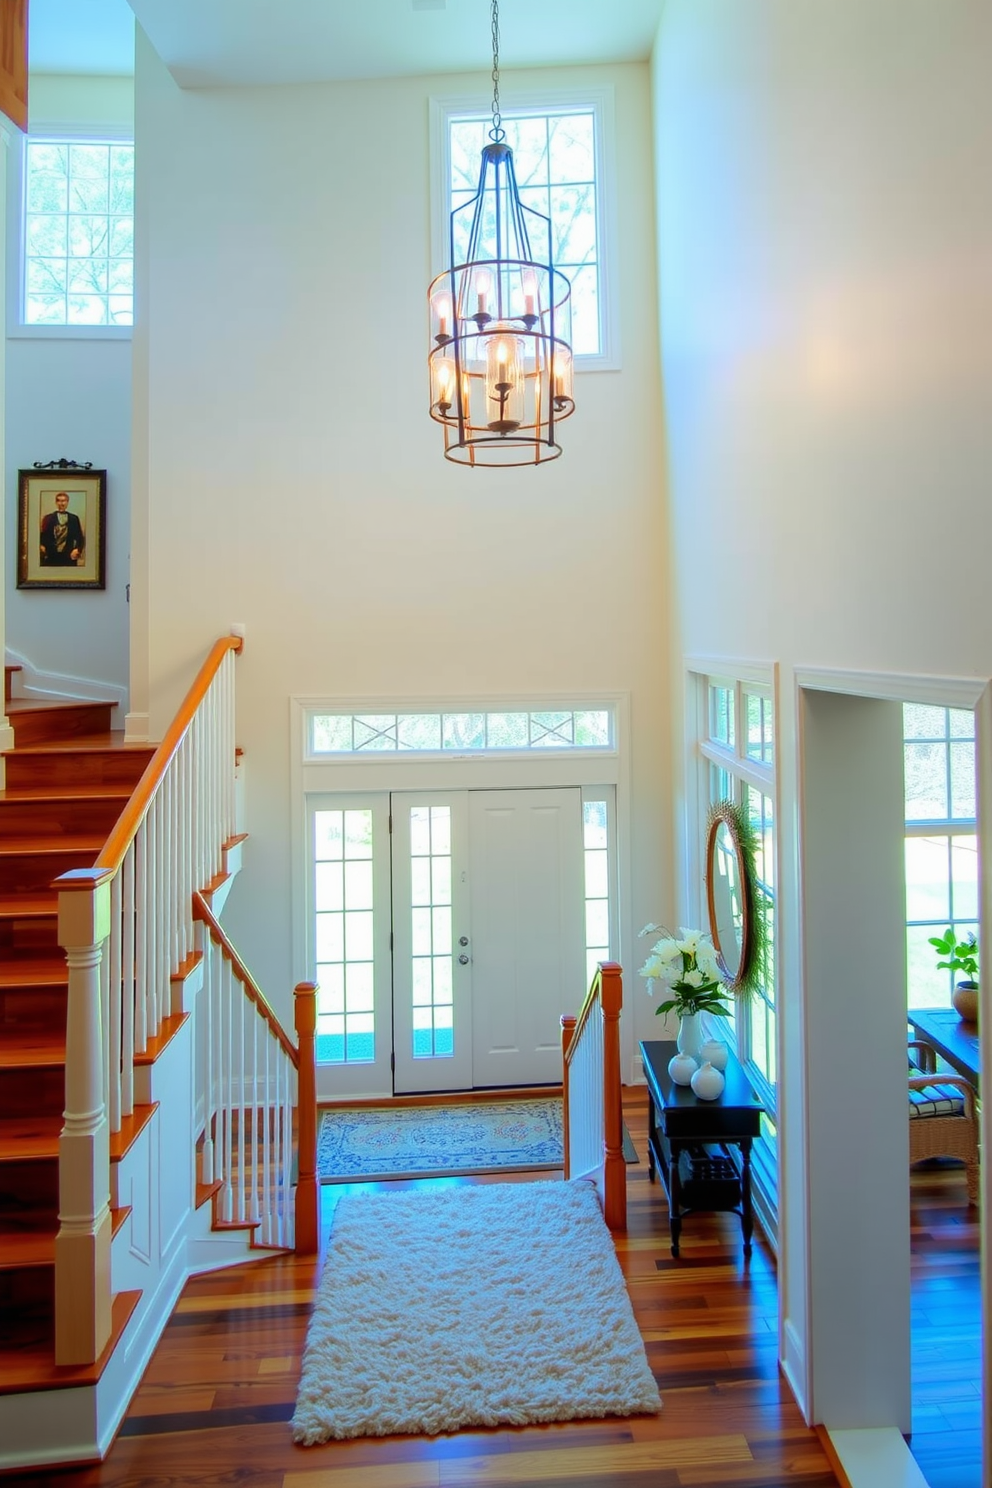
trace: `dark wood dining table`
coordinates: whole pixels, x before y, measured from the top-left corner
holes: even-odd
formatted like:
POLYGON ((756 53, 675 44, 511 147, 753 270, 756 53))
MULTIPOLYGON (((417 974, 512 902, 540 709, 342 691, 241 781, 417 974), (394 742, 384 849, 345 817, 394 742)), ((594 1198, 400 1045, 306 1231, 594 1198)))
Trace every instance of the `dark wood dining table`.
POLYGON ((909 1009, 908 1021, 918 1039, 930 1044, 951 1067, 969 1081, 977 1093, 979 1089, 980 1063, 978 1024, 966 1022, 951 1008, 909 1009))

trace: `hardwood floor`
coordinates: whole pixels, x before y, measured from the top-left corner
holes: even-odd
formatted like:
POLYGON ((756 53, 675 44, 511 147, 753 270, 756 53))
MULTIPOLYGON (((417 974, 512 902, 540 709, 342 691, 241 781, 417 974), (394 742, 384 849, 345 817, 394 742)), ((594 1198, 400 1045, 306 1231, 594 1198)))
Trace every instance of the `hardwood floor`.
POLYGON ((922 1165, 914 1169, 911 1183, 913 1428, 911 1449, 932 1488, 981 1488, 981 1299, 978 1210, 967 1206, 963 1169, 957 1165, 922 1165))
MULTIPOLYGON (((737 1219, 723 1215, 695 1217, 683 1228, 681 1261, 670 1257, 664 1199, 647 1176, 644 1092, 625 1093, 625 1117, 641 1162, 629 1168, 629 1231, 616 1247, 664 1404, 660 1416, 457 1433, 454 1437, 365 1439, 303 1449, 292 1445, 289 1428, 318 1267, 315 1261, 280 1256, 198 1278, 188 1283, 108 1459, 96 1468, 9 1477, 3 1481, 64 1488, 159 1488, 181 1484, 194 1488, 477 1488, 562 1488, 573 1481, 618 1488, 835 1488, 836 1481, 815 1433, 805 1427, 776 1364, 777 1299, 774 1261, 758 1235, 749 1266, 742 1259, 737 1219)), ((970 1488, 977 1417, 977 1243, 957 1172, 924 1171, 914 1182, 914 1334, 921 1394, 913 1444, 934 1488, 970 1488), (961 1297, 974 1298, 975 1331, 960 1326, 961 1297)), ((322 1227, 326 1238, 335 1205, 353 1186, 322 1188, 322 1227)), ((499 1180, 451 1179, 450 1184, 499 1180)))
MULTIPOLYGON (((281 1256, 197 1278, 187 1285, 107 1460, 98 1467, 6 1479, 71 1488, 130 1488, 134 1485, 234 1485, 246 1488, 421 1488, 431 1485, 545 1488, 581 1481, 609 1488, 835 1488, 835 1480, 816 1435, 805 1427, 776 1366, 776 1286, 773 1260, 761 1242, 745 1267, 736 1220, 728 1216, 701 1217, 685 1225, 681 1262, 669 1256, 665 1202, 646 1174, 646 1097, 635 1090, 626 1102, 626 1120, 642 1162, 629 1170, 629 1231, 617 1248, 664 1404, 660 1416, 570 1423, 542 1427, 468 1431, 450 1437, 367 1439, 302 1449, 292 1444, 289 1428, 318 1267, 314 1261, 281 1256)), ((336 1202, 353 1188, 335 1185, 322 1187, 322 1225, 326 1234, 336 1202)))

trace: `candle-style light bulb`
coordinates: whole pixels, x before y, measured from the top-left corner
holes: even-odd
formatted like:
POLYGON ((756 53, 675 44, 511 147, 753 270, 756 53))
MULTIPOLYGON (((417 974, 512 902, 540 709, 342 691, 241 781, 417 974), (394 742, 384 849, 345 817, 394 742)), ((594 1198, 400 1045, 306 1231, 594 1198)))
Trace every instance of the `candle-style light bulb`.
POLYGON ((489 271, 484 269, 478 271, 475 278, 475 286, 477 298, 477 313, 483 316, 487 314, 487 300, 491 289, 492 279, 489 271))
POLYGON ((534 273, 526 273, 523 277, 523 284, 525 311, 525 316, 533 316, 537 290, 537 282, 534 273))
POLYGON ((434 302, 434 308, 438 323, 438 335, 443 338, 448 338, 451 312, 451 298, 449 293, 445 292, 437 295, 434 302))
POLYGON ((446 416, 451 407, 455 382, 455 366, 453 361, 446 357, 439 357, 433 364, 434 403, 437 410, 442 416, 446 416))

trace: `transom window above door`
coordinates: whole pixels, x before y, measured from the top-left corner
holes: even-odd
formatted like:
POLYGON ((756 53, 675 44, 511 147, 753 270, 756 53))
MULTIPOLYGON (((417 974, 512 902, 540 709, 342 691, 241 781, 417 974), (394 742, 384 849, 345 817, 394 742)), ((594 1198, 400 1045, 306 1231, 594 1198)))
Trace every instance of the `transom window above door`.
POLYGON ((332 713, 314 710, 308 713, 308 748, 310 757, 386 754, 476 754, 562 750, 572 752, 606 752, 615 750, 615 713, 612 707, 597 708, 439 711, 435 712, 332 713))

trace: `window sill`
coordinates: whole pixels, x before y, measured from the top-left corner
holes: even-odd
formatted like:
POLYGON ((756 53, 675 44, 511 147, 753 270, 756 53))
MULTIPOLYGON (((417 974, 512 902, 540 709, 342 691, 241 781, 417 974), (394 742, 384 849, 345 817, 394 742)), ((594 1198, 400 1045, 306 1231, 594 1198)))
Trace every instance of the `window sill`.
POLYGON ((66 340, 70 341, 89 340, 130 341, 133 337, 133 326, 81 325, 40 325, 8 324, 5 334, 8 340, 20 339, 29 340, 66 340))

